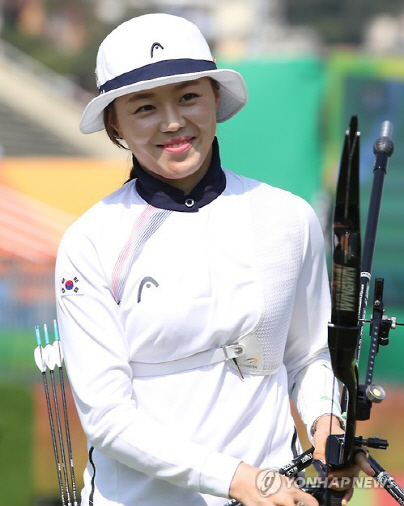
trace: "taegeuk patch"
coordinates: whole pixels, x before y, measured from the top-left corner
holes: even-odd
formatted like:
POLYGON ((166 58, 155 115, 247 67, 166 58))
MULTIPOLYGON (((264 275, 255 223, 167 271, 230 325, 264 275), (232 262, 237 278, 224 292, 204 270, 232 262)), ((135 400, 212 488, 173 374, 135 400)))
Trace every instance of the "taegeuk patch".
POLYGON ((75 295, 82 295, 83 293, 82 288, 79 277, 75 275, 67 275, 62 277, 60 283, 60 290, 62 296, 75 295))

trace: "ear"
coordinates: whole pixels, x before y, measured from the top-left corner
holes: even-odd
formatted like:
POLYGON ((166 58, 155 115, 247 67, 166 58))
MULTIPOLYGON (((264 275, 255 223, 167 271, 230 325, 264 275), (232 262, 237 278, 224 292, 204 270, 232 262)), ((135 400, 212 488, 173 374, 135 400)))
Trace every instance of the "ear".
POLYGON ((118 138, 121 139, 123 138, 122 135, 121 131, 119 127, 119 124, 114 122, 114 123, 111 124, 112 128, 116 131, 118 138))
POLYGON ((105 109, 104 123, 105 123, 107 131, 110 129, 114 131, 118 137, 118 138, 122 138, 122 137, 116 113, 114 101, 109 104, 108 105, 105 109))
POLYGON ((118 137, 122 139, 122 134, 117 118, 116 119, 115 109, 113 109, 111 115, 111 119, 110 123, 111 127, 116 133, 118 137))

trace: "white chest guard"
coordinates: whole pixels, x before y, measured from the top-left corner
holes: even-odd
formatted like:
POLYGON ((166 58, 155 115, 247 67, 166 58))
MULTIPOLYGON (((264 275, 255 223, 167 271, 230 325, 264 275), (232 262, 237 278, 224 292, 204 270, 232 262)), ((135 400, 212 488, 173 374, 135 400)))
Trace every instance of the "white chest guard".
POLYGON ((262 298, 261 316, 255 328, 231 344, 208 350, 175 360, 157 363, 131 362, 134 376, 152 376, 169 374, 205 366, 227 360, 231 366, 236 367, 243 373, 258 375, 271 375, 277 372, 283 363, 283 357, 290 320, 294 304, 296 286, 304 252, 304 231, 295 209, 291 208, 289 214, 278 210, 283 208, 281 200, 285 197, 285 193, 275 193, 268 200, 268 194, 261 185, 248 186, 249 180, 244 180, 244 201, 246 205, 246 212, 250 214, 254 254, 252 258, 261 290, 262 298), (285 314, 290 315, 285 322, 285 314))

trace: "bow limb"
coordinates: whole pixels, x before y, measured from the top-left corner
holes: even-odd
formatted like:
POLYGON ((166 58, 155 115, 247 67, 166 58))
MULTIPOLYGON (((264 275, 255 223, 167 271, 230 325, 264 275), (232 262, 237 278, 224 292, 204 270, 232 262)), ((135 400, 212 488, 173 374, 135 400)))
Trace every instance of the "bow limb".
POLYGON ((346 431, 344 437, 334 436, 328 440, 326 456, 327 464, 334 468, 343 468, 352 464, 352 455, 356 426, 356 403, 358 384, 358 369, 356 359, 360 333, 360 328, 358 323, 361 263, 360 219, 359 208, 359 150, 360 136, 357 117, 353 116, 350 123, 350 129, 346 132, 337 187, 333 231, 334 242, 332 263, 332 279, 331 286, 332 304, 331 321, 329 325, 329 348, 333 370, 336 378, 344 384, 342 404, 346 414, 346 431))
MULTIPOLYGON (((334 241, 332 279, 332 313, 329 328, 329 347, 334 374, 343 384, 342 407, 346 413, 346 436, 330 435, 327 440, 326 459, 329 469, 342 469, 352 465, 354 444, 378 448, 387 448, 387 441, 376 438, 365 439, 355 436, 356 421, 369 419, 372 402, 379 402, 372 394, 371 384, 373 375, 374 360, 378 349, 379 336, 378 332, 372 332, 372 344, 370 348, 365 385, 359 385, 358 366, 362 338, 363 322, 365 317, 373 256, 383 186, 388 160, 394 149, 391 139, 392 125, 387 120, 382 124, 381 133, 374 146, 375 159, 374 176, 366 228, 363 259, 361 255, 359 207, 359 137, 357 119, 354 115, 351 120, 350 127, 346 133, 337 190, 334 219, 334 241)), ((379 327, 377 318, 382 319, 382 307, 380 312, 374 315, 373 327, 379 327)))

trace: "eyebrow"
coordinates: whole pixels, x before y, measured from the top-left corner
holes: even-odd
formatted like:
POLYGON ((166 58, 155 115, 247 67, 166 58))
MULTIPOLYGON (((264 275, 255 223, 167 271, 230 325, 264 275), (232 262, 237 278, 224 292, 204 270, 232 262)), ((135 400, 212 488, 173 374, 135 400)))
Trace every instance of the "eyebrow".
MULTIPOLYGON (((130 97, 128 98, 127 103, 130 103, 139 100, 151 98, 156 95, 155 94, 155 93, 151 91, 151 92, 136 93, 130 97)), ((196 80, 192 80, 179 83, 175 88, 176 90, 180 90, 185 88, 193 84, 199 84, 201 80, 197 79, 196 80)))

